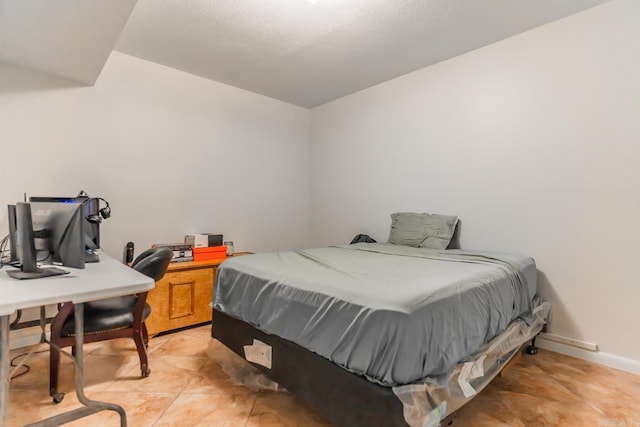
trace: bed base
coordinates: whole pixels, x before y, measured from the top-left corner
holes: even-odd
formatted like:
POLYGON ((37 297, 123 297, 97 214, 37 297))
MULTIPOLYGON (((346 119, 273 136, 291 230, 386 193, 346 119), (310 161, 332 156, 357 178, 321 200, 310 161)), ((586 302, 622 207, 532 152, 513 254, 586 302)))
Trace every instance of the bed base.
MULTIPOLYGON (((403 405, 390 388, 375 384, 336 365, 324 358, 280 337, 265 333, 242 321, 213 309, 212 336, 244 359, 244 345, 252 345, 254 338, 272 346, 272 368, 268 369, 260 365, 251 363, 268 377, 288 390, 301 402, 337 426, 353 427, 358 426, 407 426, 403 413, 403 405)), ((445 420, 442 425, 449 425, 449 421, 445 420)))
MULTIPOLYGON (((254 338, 272 347, 272 369, 251 363, 269 378, 288 390, 300 401, 336 425, 352 427, 377 425, 392 426, 422 425, 431 410, 446 402, 448 415, 440 425, 451 426, 456 410, 473 398, 464 392, 460 379, 465 367, 461 363, 454 367, 448 387, 440 387, 423 384, 390 388, 371 382, 294 343, 262 331, 245 322, 214 309, 211 335, 244 359, 244 346, 253 344, 254 338), (407 411, 409 422, 405 421, 403 411, 407 411)), ((533 310, 534 318, 531 324, 521 322, 513 323, 501 334, 480 349, 478 355, 482 354, 484 375, 470 379, 470 384, 478 393, 506 367, 515 355, 525 349, 528 354, 537 354, 536 338, 545 325, 551 306, 546 302, 538 305, 533 310)))

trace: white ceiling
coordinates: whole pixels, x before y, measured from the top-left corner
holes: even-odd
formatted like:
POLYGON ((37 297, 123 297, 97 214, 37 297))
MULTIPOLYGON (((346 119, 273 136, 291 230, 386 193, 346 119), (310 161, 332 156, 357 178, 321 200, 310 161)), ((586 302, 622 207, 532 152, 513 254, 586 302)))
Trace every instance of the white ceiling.
POLYGON ((0 62, 41 71, 91 85, 95 83, 119 36, 137 0, 54 0, 0 0, 0 62))
POLYGON ((96 0, 0 0, 0 61, 53 74, 88 84, 94 84, 112 49, 187 72, 305 107, 313 107, 404 74, 461 54, 602 3, 609 0, 316 0, 316 5, 308 0, 137 0, 96 0))
POLYGON ((307 0, 139 0, 116 46, 116 50, 214 80, 305 107, 313 107, 404 74, 461 54, 602 3, 608 0, 318 0, 316 5, 307 0))

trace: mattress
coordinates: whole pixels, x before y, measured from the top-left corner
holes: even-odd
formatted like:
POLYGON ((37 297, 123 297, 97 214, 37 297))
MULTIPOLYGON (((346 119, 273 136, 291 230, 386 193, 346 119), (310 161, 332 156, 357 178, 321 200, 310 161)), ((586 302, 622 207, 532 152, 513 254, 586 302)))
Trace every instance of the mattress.
POLYGON ((362 244, 258 254, 227 260, 217 269, 214 308, 253 325, 263 331, 291 341, 369 380, 388 387, 421 382, 446 383, 453 367, 500 333, 515 319, 532 319, 532 299, 536 292, 535 262, 531 257, 462 250, 437 250, 386 244, 362 244))

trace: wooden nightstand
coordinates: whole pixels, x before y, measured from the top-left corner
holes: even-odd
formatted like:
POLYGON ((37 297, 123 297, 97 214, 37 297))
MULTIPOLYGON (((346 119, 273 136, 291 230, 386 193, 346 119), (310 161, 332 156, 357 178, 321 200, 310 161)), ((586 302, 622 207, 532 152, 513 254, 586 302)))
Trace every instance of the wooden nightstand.
MULTIPOLYGON (((212 320, 212 311, 209 305, 212 300, 216 268, 225 260, 206 260, 208 261, 176 262, 170 264, 164 277, 156 283, 156 288, 148 292, 147 301, 151 308, 151 314, 145 322, 150 336, 163 332, 208 322, 212 320)), ((250 254, 249 252, 241 252, 232 256, 239 256, 250 254)))

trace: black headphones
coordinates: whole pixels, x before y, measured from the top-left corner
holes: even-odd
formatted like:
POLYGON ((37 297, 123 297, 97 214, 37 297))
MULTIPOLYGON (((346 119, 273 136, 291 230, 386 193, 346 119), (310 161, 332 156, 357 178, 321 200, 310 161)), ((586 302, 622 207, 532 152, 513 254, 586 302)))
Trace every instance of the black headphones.
POLYGON ((90 202, 95 201, 100 205, 100 201, 105 202, 106 206, 98 210, 98 213, 94 213, 87 216, 86 218, 89 222, 96 223, 101 223, 103 219, 108 219, 111 215, 111 209, 108 202, 104 199, 99 197, 92 197, 94 198, 89 198, 82 203, 86 203, 85 204, 90 202))

